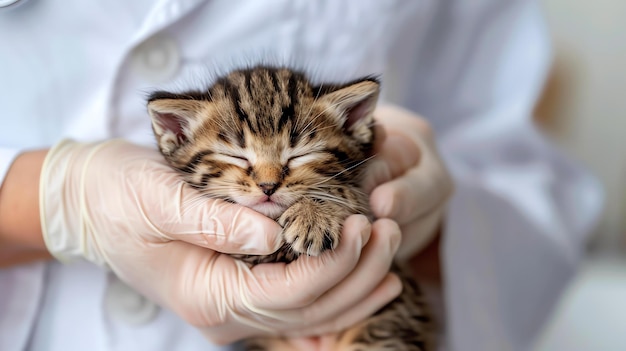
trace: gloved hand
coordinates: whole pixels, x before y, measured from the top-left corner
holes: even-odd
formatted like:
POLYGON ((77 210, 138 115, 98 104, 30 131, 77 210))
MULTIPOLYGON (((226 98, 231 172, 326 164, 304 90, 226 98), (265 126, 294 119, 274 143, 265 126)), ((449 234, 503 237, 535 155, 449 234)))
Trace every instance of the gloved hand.
POLYGON ((370 205, 376 218, 388 218, 398 222, 402 232, 402 243, 396 257, 401 260, 409 259, 427 245, 436 235, 440 227, 446 204, 453 191, 453 181, 436 149, 433 135, 428 122, 410 111, 390 105, 377 107, 375 114, 379 134, 385 134, 375 145, 376 156, 368 166, 364 183, 365 190, 370 194, 370 205))
POLYGON ((45 242, 51 253, 63 260, 81 257, 111 269, 125 282, 154 301, 171 309, 190 323, 197 326, 215 343, 228 343, 245 337, 270 333, 305 335, 334 331, 361 320, 399 294, 401 288, 398 278, 386 272, 400 241, 399 229, 392 221, 382 220, 370 225, 364 216, 353 216, 346 222, 342 241, 337 250, 315 258, 304 257, 289 265, 279 264, 260 265, 252 268, 220 252, 246 254, 269 254, 280 246, 280 227, 273 221, 247 208, 217 200, 208 199, 183 183, 179 175, 168 167, 156 151, 118 140, 96 144, 82 144, 69 141, 62 142, 49 151, 42 169, 40 188, 40 209, 45 242))

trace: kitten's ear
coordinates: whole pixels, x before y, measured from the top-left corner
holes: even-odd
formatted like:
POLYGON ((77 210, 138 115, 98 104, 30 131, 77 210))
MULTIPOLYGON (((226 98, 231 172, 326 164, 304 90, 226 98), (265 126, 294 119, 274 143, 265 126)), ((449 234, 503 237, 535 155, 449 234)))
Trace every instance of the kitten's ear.
POLYGON ((166 155, 171 155, 182 146, 193 139, 193 133, 200 123, 200 115, 204 108, 204 102, 195 100, 178 98, 151 98, 148 103, 148 111, 151 117, 153 130, 159 147, 162 153, 166 155))
POLYGON ((373 112, 376 106, 379 93, 380 83, 376 80, 372 78, 367 78, 362 80, 342 86, 334 90, 319 97, 316 103, 324 105, 321 107, 330 113, 330 115, 337 118, 337 122, 341 125, 346 132, 361 142, 366 143, 372 142, 373 134, 371 127, 373 123, 373 112))

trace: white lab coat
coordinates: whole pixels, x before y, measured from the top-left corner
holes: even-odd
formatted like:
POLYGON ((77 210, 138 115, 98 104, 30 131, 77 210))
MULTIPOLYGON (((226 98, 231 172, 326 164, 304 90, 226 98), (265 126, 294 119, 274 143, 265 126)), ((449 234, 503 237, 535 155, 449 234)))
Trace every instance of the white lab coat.
MULTIPOLYGON (((528 350, 581 258, 585 239, 600 209, 601 191, 593 179, 549 146, 531 125, 531 113, 549 65, 549 47, 536 2, 525 0, 490 0, 468 1, 439 0, 339 1, 272 0, 184 0, 132 1, 34 0, 0 15, 0 181, 19 150, 49 146, 65 137, 88 141, 121 136, 138 143, 153 145, 144 99, 150 88, 195 71, 199 66, 228 67, 240 57, 251 63, 258 57, 289 58, 326 80, 340 80, 371 73, 382 74, 385 99, 405 106, 425 116, 434 127, 442 153, 453 174, 457 187, 446 219, 443 252, 446 288, 447 349, 467 351, 528 350)), ((68 351, 77 350, 222 350, 207 344, 195 330, 164 309, 153 320, 135 325, 116 316, 107 297, 115 278, 87 262, 64 265, 52 261, 0 270, 0 351, 24 350, 68 351)))

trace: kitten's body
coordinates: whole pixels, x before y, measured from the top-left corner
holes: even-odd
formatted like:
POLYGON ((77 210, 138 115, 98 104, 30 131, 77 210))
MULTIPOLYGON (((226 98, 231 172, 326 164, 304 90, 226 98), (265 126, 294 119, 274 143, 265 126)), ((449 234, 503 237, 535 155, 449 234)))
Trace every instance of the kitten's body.
MULTIPOLYGON (((250 264, 294 261, 300 254, 317 255, 326 250, 335 248, 340 238, 342 223, 348 215, 359 213, 369 215, 367 196, 359 189, 365 164, 371 155, 374 137, 372 115, 379 89, 378 81, 369 77, 345 84, 313 86, 304 75, 285 68, 256 67, 237 71, 217 81, 208 91, 177 94, 158 92, 150 96, 149 107, 159 148, 170 165, 180 171, 187 182, 209 196, 245 205, 275 219, 283 228, 284 246, 274 254, 266 256, 236 256, 250 264)), ((403 278, 404 289, 401 295, 370 318, 338 335, 334 350, 431 350, 429 321, 423 298, 416 285, 407 275, 394 266, 393 270, 403 278)), ((293 350, 288 341, 277 337, 250 340, 249 350, 293 350)))

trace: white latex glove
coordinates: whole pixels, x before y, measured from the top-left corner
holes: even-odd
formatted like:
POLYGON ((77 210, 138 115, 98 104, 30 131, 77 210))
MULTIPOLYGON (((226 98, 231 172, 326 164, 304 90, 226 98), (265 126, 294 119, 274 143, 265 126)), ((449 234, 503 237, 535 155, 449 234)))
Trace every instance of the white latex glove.
POLYGON ((436 149, 433 133, 427 121, 410 111, 394 106, 384 105, 377 108, 375 116, 379 134, 386 135, 375 146, 376 156, 368 166, 364 187, 370 195, 370 205, 376 218, 388 218, 398 222, 402 232, 402 243, 397 254, 398 259, 403 260, 409 259, 427 245, 436 235, 441 225, 446 203, 453 191, 453 181, 436 149))
POLYGON ((49 151, 42 169, 40 189, 40 208, 45 242, 51 253, 63 260, 81 257, 111 269, 125 282, 154 301, 173 310, 188 322, 199 327, 208 338, 218 343, 228 343, 248 336, 275 333, 290 335, 307 335, 334 331, 355 323, 385 304, 400 292, 399 280, 386 272, 400 241, 399 229, 392 221, 382 220, 370 225, 363 216, 353 216, 346 222, 342 242, 336 251, 317 258, 304 257, 291 264, 267 264, 251 268, 223 253, 269 254, 280 246, 280 227, 272 220, 247 208, 217 200, 208 199, 183 183, 180 176, 166 165, 157 151, 117 140, 96 144, 82 144, 69 141, 62 142, 49 151))

